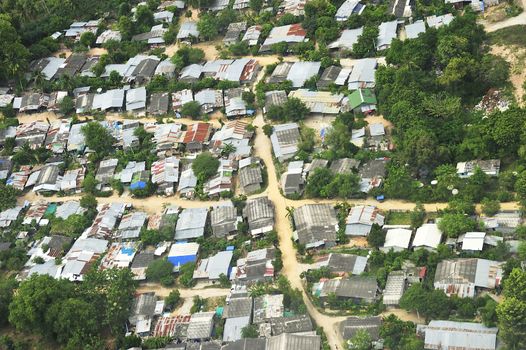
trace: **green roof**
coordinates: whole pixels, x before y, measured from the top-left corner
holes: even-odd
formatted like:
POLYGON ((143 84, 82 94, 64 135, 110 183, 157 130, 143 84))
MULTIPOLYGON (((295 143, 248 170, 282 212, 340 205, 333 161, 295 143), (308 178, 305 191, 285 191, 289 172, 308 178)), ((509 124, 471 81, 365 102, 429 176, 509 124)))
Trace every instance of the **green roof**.
POLYGON ((349 102, 351 109, 355 109, 363 104, 367 104, 369 105, 373 104, 377 104, 376 96, 375 95, 372 89, 358 89, 349 95, 349 102))

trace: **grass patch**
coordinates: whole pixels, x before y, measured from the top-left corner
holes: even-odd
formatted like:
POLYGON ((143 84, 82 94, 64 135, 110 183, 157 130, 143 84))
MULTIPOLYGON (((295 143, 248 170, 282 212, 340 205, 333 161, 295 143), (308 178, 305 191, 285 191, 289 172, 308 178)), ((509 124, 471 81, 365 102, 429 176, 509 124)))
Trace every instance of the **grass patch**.
POLYGON ((510 45, 515 45, 521 47, 526 47, 526 35, 523 33, 526 33, 526 25, 517 25, 498 30, 494 32, 488 33, 490 44, 495 45, 505 46, 510 45))
POLYGON ((411 223, 411 215, 409 211, 407 212, 398 212, 390 211, 387 216, 386 224, 389 225, 410 225, 411 223))

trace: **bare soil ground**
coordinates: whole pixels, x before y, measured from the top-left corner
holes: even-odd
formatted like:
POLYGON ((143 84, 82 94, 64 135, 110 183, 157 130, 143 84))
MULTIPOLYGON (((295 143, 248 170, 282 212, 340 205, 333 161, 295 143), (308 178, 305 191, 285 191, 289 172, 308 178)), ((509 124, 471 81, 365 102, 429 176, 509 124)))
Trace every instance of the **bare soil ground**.
POLYGON ((491 53, 497 56, 504 58, 510 65, 510 80, 514 88, 514 93, 516 100, 519 105, 523 105, 525 93, 524 86, 526 79, 526 48, 513 45, 506 46, 498 45, 491 46, 491 53))

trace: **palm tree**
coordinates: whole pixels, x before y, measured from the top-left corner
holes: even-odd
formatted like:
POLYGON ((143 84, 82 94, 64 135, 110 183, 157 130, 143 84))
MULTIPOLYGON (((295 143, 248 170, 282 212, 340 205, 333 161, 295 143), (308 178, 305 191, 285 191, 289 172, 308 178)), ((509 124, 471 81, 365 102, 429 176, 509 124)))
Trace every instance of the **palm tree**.
POLYGON ((221 151, 221 156, 226 157, 227 157, 232 153, 234 153, 237 149, 233 144, 229 143, 228 143, 224 145, 221 151))

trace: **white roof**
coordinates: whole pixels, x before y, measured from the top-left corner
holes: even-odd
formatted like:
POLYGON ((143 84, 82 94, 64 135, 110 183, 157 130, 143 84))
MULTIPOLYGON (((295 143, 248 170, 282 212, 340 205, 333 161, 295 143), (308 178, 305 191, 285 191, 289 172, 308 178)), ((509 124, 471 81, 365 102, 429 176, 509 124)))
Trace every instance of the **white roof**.
POLYGON ((356 60, 351 73, 348 80, 348 86, 350 90, 355 90, 359 88, 375 87, 375 74, 377 62, 375 58, 366 58, 364 59, 356 60))
POLYGON ((369 125, 369 129, 371 137, 372 136, 381 136, 385 135, 385 129, 383 124, 381 123, 374 123, 369 125))
POLYGON ((314 76, 318 75, 319 71, 321 67, 321 62, 309 62, 302 61, 298 62, 295 62, 291 67, 289 71, 286 79, 292 81, 293 87, 302 87, 308 79, 314 76))
POLYGON ((172 245, 168 254, 169 257, 177 257, 193 255, 197 255, 199 250, 199 243, 195 243, 191 242, 193 243, 178 243, 172 244, 172 245))
POLYGON ((335 41, 329 44, 328 48, 332 49, 341 48, 349 50, 352 50, 353 45, 356 43, 363 32, 363 27, 359 27, 361 28, 343 30, 340 37, 335 41))
POLYGON ((397 20, 393 21, 381 23, 379 27, 379 32, 377 42, 377 46, 378 50, 382 50, 388 48, 391 44, 392 40, 397 37, 396 29, 397 31, 397 20))
POLYGON ((177 39, 185 39, 190 37, 191 36, 198 38, 199 36, 199 32, 197 27, 197 23, 192 21, 186 21, 188 22, 183 22, 180 27, 180 29, 177 35, 177 39))
POLYGON ((446 14, 441 16, 437 16, 433 15, 433 16, 426 17, 426 21, 429 27, 439 28, 443 25, 447 25, 451 23, 455 17, 451 14, 446 14))
POLYGON ((482 251, 486 234, 485 232, 467 232, 464 236, 464 238, 462 242, 462 250, 482 251))
POLYGON ((146 89, 144 86, 128 90, 126 94, 126 110, 131 111, 143 109, 146 107, 146 98, 147 94, 146 89))
POLYGON ((112 108, 122 108, 124 102, 124 98, 125 92, 123 89, 112 89, 114 90, 109 90, 103 93, 95 95, 93 101, 93 109, 99 109, 103 111, 112 108))
POLYGON ((406 34, 406 38, 408 39, 412 39, 417 38, 420 33, 424 33, 426 30, 425 24, 423 20, 418 20, 411 24, 405 26, 406 34))
POLYGON ((425 332, 425 348, 434 349, 467 349, 490 350, 496 349, 496 341, 498 328, 488 328, 481 324, 477 323, 433 320, 426 326, 418 326, 419 330, 425 332))
POLYGON ((440 243, 442 237, 442 233, 439 229, 437 224, 430 223, 432 224, 425 224, 418 228, 416 231, 415 237, 413 241, 413 247, 423 247, 436 248, 440 243))
POLYGON ((412 233, 412 231, 408 229, 391 229, 387 231, 385 241, 384 247, 387 251, 391 248, 395 248, 408 249, 412 233))

